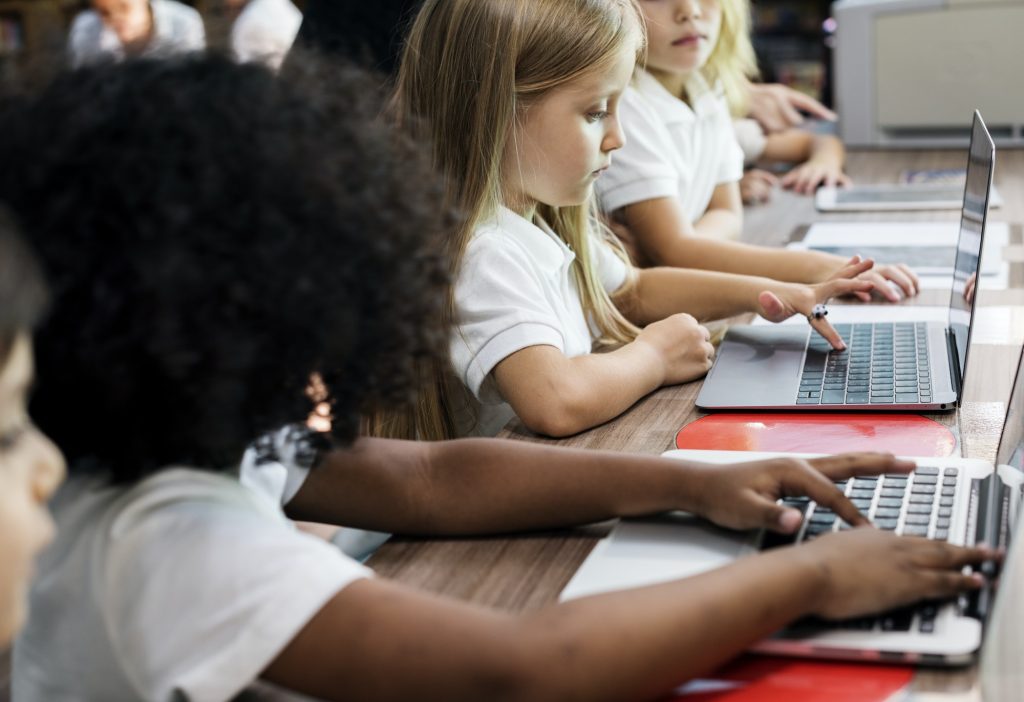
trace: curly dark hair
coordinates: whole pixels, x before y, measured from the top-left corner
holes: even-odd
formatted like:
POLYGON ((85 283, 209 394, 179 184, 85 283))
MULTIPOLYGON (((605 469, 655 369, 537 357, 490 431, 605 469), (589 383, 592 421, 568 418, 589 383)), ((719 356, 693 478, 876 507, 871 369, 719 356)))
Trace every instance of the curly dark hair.
POLYGON ((47 289, 38 262, 18 234, 18 229, 10 214, 0 209, 0 369, 4 368, 17 335, 34 329, 45 311, 48 297, 47 289))
POLYGON ((362 413, 413 401, 417 364, 442 357, 447 333, 439 321, 449 279, 439 243, 452 218, 441 208, 442 190, 422 148, 396 133, 381 119, 380 79, 355 68, 308 57, 279 78, 259 65, 236 65, 223 56, 203 55, 164 61, 140 60, 63 72, 36 94, 0 98, 0 199, 16 212, 54 287, 54 313, 37 335, 38 385, 32 409, 38 423, 63 448, 72 465, 101 465, 118 482, 132 481, 172 464, 219 470, 235 466, 245 446, 266 431, 305 419, 314 404, 306 392, 312 373, 320 374, 334 408, 331 438, 339 446, 355 438, 362 413))

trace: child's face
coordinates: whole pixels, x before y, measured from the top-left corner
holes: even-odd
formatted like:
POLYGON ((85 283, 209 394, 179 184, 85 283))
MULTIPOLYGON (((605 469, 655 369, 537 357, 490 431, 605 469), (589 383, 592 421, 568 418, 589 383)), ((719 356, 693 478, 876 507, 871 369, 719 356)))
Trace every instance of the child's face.
POLYGON ((104 23, 113 30, 124 45, 131 45, 147 41, 152 31, 152 19, 148 0, 92 0, 93 7, 104 23))
POLYGON ((629 82, 635 63, 635 47, 629 46, 622 49, 608 68, 590 73, 551 91, 527 108, 515 128, 503 159, 502 176, 505 205, 524 214, 538 203, 559 207, 583 204, 591 195, 594 182, 611 163, 611 152, 622 147, 624 140, 617 116, 619 98, 629 82))
POLYGON ((52 538, 54 528, 45 503, 64 477, 64 459, 52 442, 32 425, 27 412, 27 400, 33 373, 31 343, 27 334, 17 337, 4 366, 0 368, 0 645, 6 644, 19 629, 26 616, 27 592, 35 556, 52 538))
POLYGON ((722 12, 718 0, 640 0, 639 4, 646 22, 648 38, 647 68, 655 72, 689 74, 705 65, 717 42, 722 23, 722 12))

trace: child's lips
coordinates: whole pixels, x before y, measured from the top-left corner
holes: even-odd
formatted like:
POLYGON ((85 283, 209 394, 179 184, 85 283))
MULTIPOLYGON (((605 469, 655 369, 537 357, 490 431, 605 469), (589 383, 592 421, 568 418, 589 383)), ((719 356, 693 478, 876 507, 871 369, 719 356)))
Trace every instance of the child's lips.
POLYGON ((698 34, 693 34, 676 39, 671 43, 675 46, 688 45, 693 45, 698 43, 706 38, 704 35, 698 34))

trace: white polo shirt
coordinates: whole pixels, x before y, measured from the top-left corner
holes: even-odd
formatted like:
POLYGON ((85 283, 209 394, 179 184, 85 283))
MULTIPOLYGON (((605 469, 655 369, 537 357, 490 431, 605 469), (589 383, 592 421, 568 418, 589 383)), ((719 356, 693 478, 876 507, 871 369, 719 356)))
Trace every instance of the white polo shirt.
POLYGON ((756 120, 750 118, 735 119, 733 124, 737 140, 743 153, 745 166, 752 166, 764 154, 767 144, 767 136, 761 126, 756 120))
MULTIPOLYGON (((555 347, 569 358, 590 353, 596 335, 585 315, 570 269, 576 254, 543 222, 532 223, 507 208, 502 208, 494 218, 478 227, 467 248, 455 286, 455 327, 450 346, 450 355, 455 373, 474 396, 478 421, 476 428, 465 427, 464 434, 495 435, 515 414, 499 394, 491 372, 498 363, 515 352, 531 346, 544 345, 555 347)), ((612 293, 625 283, 628 272, 627 264, 595 233, 591 238, 592 261, 606 290, 612 293)))
MULTIPOLYGON (((153 23, 153 36, 142 54, 148 57, 160 57, 181 53, 205 50, 205 25, 200 15, 195 9, 174 0, 150 0, 153 23)), ((77 67, 103 59, 123 59, 125 55, 124 49, 116 33, 104 23, 95 11, 87 10, 76 15, 69 34, 68 46, 69 58, 72 66, 77 67)))
POLYGON ((622 96, 618 113, 627 143, 613 154, 611 167, 597 183, 597 191, 603 210, 610 212, 635 203, 666 197, 677 197, 691 221, 696 222, 706 212, 715 188, 721 184, 739 181, 743 172, 743 155, 737 142, 726 100, 719 85, 713 91, 698 72, 685 84, 690 104, 673 95, 646 71, 641 71, 622 96))
POLYGON ((11 698, 20 702, 74 702, 80 700, 121 700, 219 702, 233 698, 249 686, 329 600, 344 588, 372 573, 328 543, 296 530, 281 508, 300 487, 310 467, 286 428, 267 438, 266 445, 248 450, 238 475, 213 473, 182 467, 163 470, 132 485, 111 485, 97 475, 75 475, 60 488, 51 505, 58 528, 56 539, 43 554, 32 586, 30 619, 14 646, 11 698))

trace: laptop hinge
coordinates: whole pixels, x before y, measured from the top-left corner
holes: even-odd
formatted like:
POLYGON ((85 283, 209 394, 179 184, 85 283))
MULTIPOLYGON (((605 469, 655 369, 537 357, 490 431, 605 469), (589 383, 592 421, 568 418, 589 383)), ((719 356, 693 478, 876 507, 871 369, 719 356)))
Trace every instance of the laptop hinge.
POLYGON ((962 382, 958 352, 955 334, 951 328, 947 328, 946 332, 947 338, 947 351, 949 358, 949 369, 952 386, 957 398, 957 405, 962 401, 962 382))

